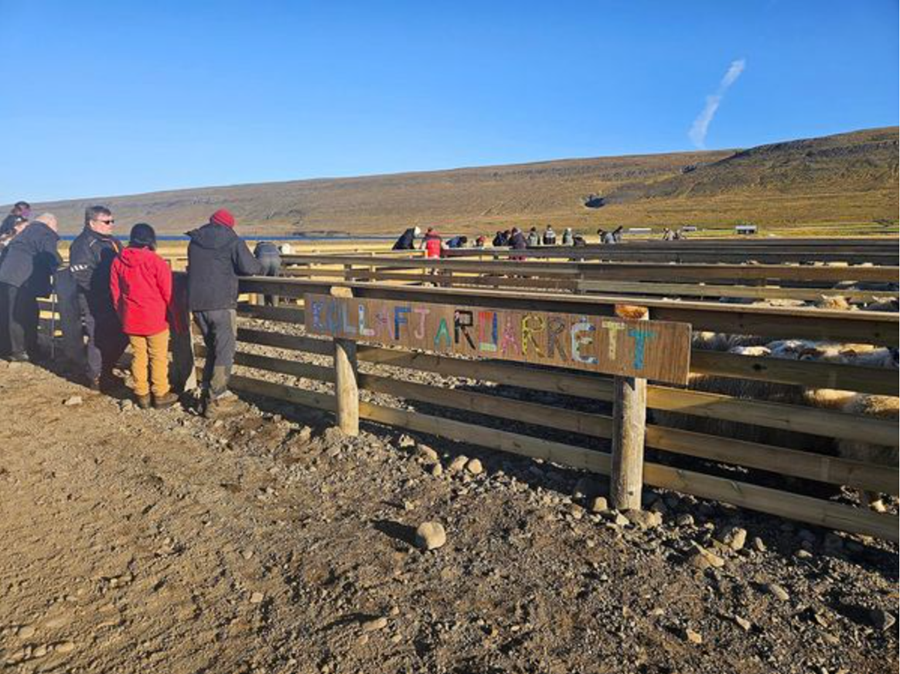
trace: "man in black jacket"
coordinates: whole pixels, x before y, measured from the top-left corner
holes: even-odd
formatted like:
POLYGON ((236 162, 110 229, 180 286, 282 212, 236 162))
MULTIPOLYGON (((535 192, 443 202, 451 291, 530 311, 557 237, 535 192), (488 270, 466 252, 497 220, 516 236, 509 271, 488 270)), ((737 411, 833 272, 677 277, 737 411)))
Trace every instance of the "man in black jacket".
POLYGON ((128 343, 113 305, 110 289, 110 266, 122 249, 122 243, 112 234, 115 221, 110 210, 102 206, 93 206, 86 209, 84 229, 74 241, 70 249, 70 269, 78 287, 78 299, 84 331, 87 337, 86 356, 86 372, 87 384, 95 390, 116 388, 122 382, 113 375, 113 368, 121 357, 128 343))
POLYGON ((392 250, 415 250, 415 238, 421 235, 421 229, 416 225, 415 227, 406 229, 393 245, 392 250))
MULTIPOLYGON (((260 270, 258 273, 263 276, 276 277, 280 275, 281 263, 281 256, 277 245, 270 241, 259 241, 255 247, 253 252, 254 256, 260 264, 260 270)), ((269 294, 264 294, 264 306, 276 306, 277 302, 277 296, 269 294)))
POLYGON ((236 342, 236 312, 238 292, 238 276, 255 275, 261 271, 261 266, 244 242, 234 233, 235 219, 229 211, 221 208, 211 216, 208 224, 187 233, 190 238, 188 250, 188 304, 203 337, 207 352, 201 385, 204 393, 206 415, 214 413, 216 407, 228 397, 228 383, 233 365, 236 342))
POLYGON ((50 296, 51 289, 51 277, 61 262, 57 249, 58 237, 56 217, 48 213, 31 223, 14 238, 6 250, 0 268, 0 293, 3 297, 4 314, 0 319, 9 349, 9 361, 29 361, 37 358, 37 335, 39 312, 37 298, 50 296))

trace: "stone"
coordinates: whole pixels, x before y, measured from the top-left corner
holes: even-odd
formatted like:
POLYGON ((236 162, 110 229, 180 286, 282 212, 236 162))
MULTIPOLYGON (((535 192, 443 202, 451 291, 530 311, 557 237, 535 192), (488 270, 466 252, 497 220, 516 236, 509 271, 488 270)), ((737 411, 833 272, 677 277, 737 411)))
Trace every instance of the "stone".
POLYGON ((702 644, 703 639, 701 634, 689 628, 685 629, 685 639, 689 642, 698 645, 702 644))
POLYGON ((806 560, 810 559, 814 556, 810 551, 801 548, 794 553, 794 555, 797 559, 801 559, 806 560))
POLYGON ((418 443, 416 446, 416 452, 417 456, 430 463, 434 463, 439 461, 439 455, 434 449, 422 443, 418 443))
POLYGON ((588 500, 588 509, 593 513, 599 513, 608 510, 608 503, 606 498, 602 496, 596 496, 588 500))
POLYGON ((248 560, 252 558, 254 554, 254 550, 246 549, 241 552, 242 557, 246 560, 248 560))
POLYGON ((878 608, 870 610, 870 619, 873 625, 878 629, 882 631, 888 631, 896 622, 896 618, 889 612, 881 608, 878 608))
POLYGON ((740 616, 735 616, 734 619, 735 623, 745 631, 750 631, 752 625, 750 621, 740 616))
POLYGON ((439 477, 444 473, 443 468, 440 463, 436 463, 430 467, 430 474, 434 477, 439 477))
POLYGON ((444 528, 439 522, 424 522, 416 529, 416 545, 422 549, 428 551, 440 548, 446 543, 446 533, 444 528))
POLYGON ((628 521, 642 529, 648 529, 658 527, 662 522, 662 516, 660 513, 643 510, 633 510, 628 512, 628 521))
POLYGON ((696 553, 689 558, 689 563, 693 566, 702 570, 709 568, 721 568, 725 566, 725 560, 721 557, 708 550, 696 543, 692 543, 696 549, 696 553))
POLYGON ((631 522, 628 517, 627 517, 621 513, 615 513, 612 519, 612 523, 619 527, 625 527, 631 524, 631 522))
POLYGON ((381 617, 366 621, 361 624, 362 630, 364 632, 370 632, 380 630, 384 628, 388 625, 388 619, 385 617, 381 617))
POLYGON ((257 604, 261 603, 264 599, 264 594, 261 592, 253 592, 249 600, 251 604, 257 604))
POLYGON ((759 552, 766 552, 767 548, 763 540, 759 537, 754 537, 753 542, 753 547, 759 552))
POLYGON ((790 597, 789 593, 781 586, 775 583, 768 583, 766 587, 767 592, 778 599, 782 601, 788 601, 790 597))
POLYGON ((44 656, 47 654, 48 650, 47 646, 43 645, 38 645, 32 652, 32 658, 39 658, 44 656))
POLYGON ((21 639, 27 639, 32 637, 35 635, 36 631, 35 627, 31 625, 27 625, 20 627, 17 631, 16 636, 21 639))
POLYGON ((75 643, 70 640, 57 643, 54 647, 54 651, 57 653, 64 654, 71 652, 75 650, 75 643))
POLYGON ((483 471, 483 466, 480 460, 475 458, 468 461, 466 465, 466 470, 470 473, 474 475, 480 475, 483 471))
POLYGON ((448 467, 448 472, 453 473, 458 472, 464 469, 467 464, 469 460, 465 455, 459 455, 452 460, 448 467))
POLYGON ((679 527, 694 526, 694 519, 692 515, 688 513, 679 515, 676 519, 676 523, 679 527))
POLYGON ((719 539, 725 546, 736 552, 740 551, 745 545, 747 537, 747 531, 743 528, 734 526, 729 528, 723 532, 719 539))
POLYGON ((83 404, 83 400, 82 396, 78 395, 73 395, 65 400, 63 404, 66 406, 77 406, 83 404))
POLYGON ((416 445, 416 441, 410 436, 406 434, 400 436, 398 443, 399 447, 404 449, 412 447, 416 445))

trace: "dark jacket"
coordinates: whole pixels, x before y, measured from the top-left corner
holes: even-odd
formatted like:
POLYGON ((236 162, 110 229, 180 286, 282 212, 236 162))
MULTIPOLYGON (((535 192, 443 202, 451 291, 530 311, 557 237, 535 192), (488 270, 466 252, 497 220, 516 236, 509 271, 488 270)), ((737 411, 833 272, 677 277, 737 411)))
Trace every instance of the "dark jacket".
POLYGON ((280 259, 280 253, 276 244, 270 241, 259 241, 255 247, 253 253, 256 258, 267 257, 272 257, 280 259))
POLYGON ((238 276, 254 275, 260 272, 261 266, 252 254, 244 241, 239 238, 231 228, 221 225, 209 223, 186 234, 191 238, 188 250, 188 285, 189 305, 190 311, 207 311, 236 308, 238 292, 238 276))
POLYGON ((403 232, 403 233, 394 244, 392 248, 394 250, 413 250, 415 247, 415 228, 409 228, 403 232))
POLYGON ((509 246, 513 249, 519 250, 523 250, 527 248, 527 241, 525 235, 520 231, 511 236, 509 242, 509 246))
POLYGON ((0 225, 0 236, 2 236, 11 233, 13 229, 18 222, 21 217, 11 213, 5 217, 0 225))
POLYGON ((34 221, 12 240, 5 252, 0 267, 0 283, 18 287, 27 286, 38 297, 49 296, 51 289, 51 278, 62 260, 57 250, 58 234, 42 222, 34 221))
POLYGON ((69 266, 80 292, 85 295, 92 313, 115 313, 110 290, 110 268, 113 261, 123 249, 121 242, 114 236, 101 234, 86 226, 73 242, 69 254, 69 266))

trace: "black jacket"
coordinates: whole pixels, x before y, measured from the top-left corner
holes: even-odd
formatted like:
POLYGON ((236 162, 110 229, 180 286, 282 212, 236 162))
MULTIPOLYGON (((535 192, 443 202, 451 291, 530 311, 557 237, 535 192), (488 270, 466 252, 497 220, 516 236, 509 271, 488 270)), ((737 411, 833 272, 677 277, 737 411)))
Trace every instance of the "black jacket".
POLYGON ((51 278, 62 260, 57 250, 58 234, 42 222, 34 221, 13 239, 5 251, 0 266, 0 283, 18 287, 27 286, 36 296, 43 297, 49 296, 51 289, 51 278))
POLYGON ((509 246, 513 249, 519 250, 523 250, 527 248, 527 241, 525 235, 520 231, 511 236, 509 242, 509 246))
POLYGON ((101 234, 86 226, 72 244, 69 253, 69 266, 79 291, 85 295, 92 312, 115 313, 110 290, 110 266, 121 251, 123 247, 118 238, 101 234))
POLYGON ((0 236, 6 235, 11 232, 17 223, 20 216, 11 213, 5 217, 0 225, 0 236))
POLYGON ((239 238, 230 227, 210 223, 187 233, 191 240, 188 249, 188 283, 189 307, 191 311, 207 311, 236 308, 238 292, 238 276, 254 275, 260 272, 261 266, 252 254, 244 241, 239 238))
POLYGON ((413 250, 415 247, 415 228, 409 228, 403 232, 403 233, 394 244, 392 250, 413 250))

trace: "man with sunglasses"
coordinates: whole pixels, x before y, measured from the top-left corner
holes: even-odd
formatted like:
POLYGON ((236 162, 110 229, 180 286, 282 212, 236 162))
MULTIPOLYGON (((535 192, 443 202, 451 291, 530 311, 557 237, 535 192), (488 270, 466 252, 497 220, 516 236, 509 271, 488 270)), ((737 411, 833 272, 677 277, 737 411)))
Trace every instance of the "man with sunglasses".
POLYGON ((123 383, 113 374, 113 369, 124 351, 128 343, 113 304, 110 288, 110 266, 122 249, 122 243, 113 235, 114 219, 110 210, 103 206, 90 206, 85 211, 85 226, 82 232, 74 241, 70 249, 70 269, 78 288, 78 300, 84 333, 87 337, 85 372, 88 386, 95 390, 113 391, 123 383))

